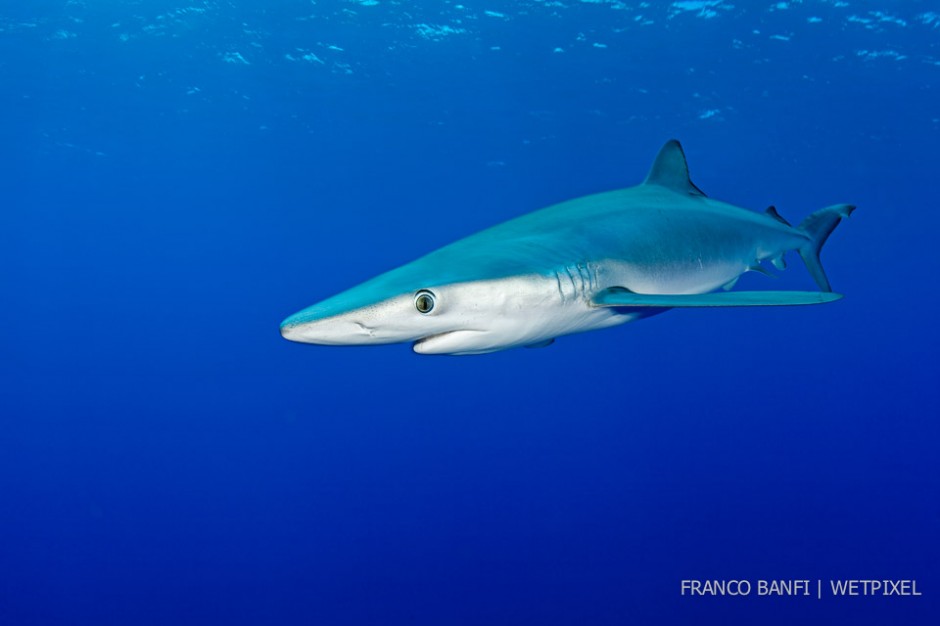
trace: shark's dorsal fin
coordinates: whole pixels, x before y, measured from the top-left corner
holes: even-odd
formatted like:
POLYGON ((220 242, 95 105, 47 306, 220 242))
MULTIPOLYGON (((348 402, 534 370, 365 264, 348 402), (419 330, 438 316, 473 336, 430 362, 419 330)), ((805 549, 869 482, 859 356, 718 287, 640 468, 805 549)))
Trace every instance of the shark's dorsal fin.
POLYGON ((705 197, 704 192, 694 185, 690 179, 687 162, 682 147, 677 140, 671 139, 661 148, 644 183, 658 185, 679 193, 697 196, 705 197))

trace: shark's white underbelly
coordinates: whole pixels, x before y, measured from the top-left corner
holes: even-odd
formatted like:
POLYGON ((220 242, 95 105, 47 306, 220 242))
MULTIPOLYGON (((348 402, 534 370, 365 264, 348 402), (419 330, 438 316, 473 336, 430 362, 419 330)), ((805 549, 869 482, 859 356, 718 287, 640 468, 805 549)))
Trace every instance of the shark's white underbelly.
POLYGON ((651 267, 616 261, 610 262, 604 265, 604 288, 616 286, 623 287, 637 293, 650 294, 697 294, 712 291, 725 285, 747 271, 749 265, 742 260, 727 259, 707 262, 698 260, 691 263, 651 267))

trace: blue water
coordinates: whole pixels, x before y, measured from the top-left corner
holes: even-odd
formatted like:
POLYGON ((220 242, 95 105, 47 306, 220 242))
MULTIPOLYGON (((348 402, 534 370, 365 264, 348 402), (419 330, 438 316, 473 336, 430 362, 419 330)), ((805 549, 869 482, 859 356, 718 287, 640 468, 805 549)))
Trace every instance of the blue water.
MULTIPOLYGON (((936 146, 940 140, 940 16, 933 2, 544 2, 226 2, 220 1, 40 2, 0 5, 0 624, 398 624, 929 623, 940 615, 940 387, 938 383, 936 146), (819 307, 674 312, 615 329, 562 338, 553 347, 472 357, 418 357, 405 345, 349 349, 291 344, 277 334, 281 318, 312 303, 478 229, 567 198, 638 183, 663 141, 681 139, 696 183, 711 196, 758 210, 773 204, 793 222, 825 205, 848 201, 860 207, 829 241, 822 258, 842 302, 819 307), (916 579, 921 597, 691 597, 680 595, 681 579, 916 579)), ((814 288, 804 266, 794 257, 778 281, 749 273, 740 288, 814 288)))

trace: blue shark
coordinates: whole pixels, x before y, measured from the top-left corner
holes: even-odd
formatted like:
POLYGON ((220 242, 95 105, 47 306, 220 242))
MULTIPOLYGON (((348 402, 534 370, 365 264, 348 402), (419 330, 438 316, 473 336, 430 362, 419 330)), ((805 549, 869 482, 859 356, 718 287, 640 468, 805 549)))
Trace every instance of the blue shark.
POLYGON ((671 140, 661 148, 644 182, 633 187, 585 196, 543 208, 466 237, 287 317, 280 326, 282 336, 290 341, 326 345, 365 345, 410 342, 418 354, 479 354, 517 347, 543 347, 561 336, 615 326, 677 308, 826 304, 843 297, 833 292, 819 259, 820 250, 835 227, 855 209, 843 203, 818 210, 793 227, 773 207, 758 213, 707 197, 690 179, 686 158, 679 141, 671 140), (731 291, 736 280, 748 271, 768 271, 761 262, 768 261, 780 270, 785 267, 784 254, 796 250, 821 291, 731 291))

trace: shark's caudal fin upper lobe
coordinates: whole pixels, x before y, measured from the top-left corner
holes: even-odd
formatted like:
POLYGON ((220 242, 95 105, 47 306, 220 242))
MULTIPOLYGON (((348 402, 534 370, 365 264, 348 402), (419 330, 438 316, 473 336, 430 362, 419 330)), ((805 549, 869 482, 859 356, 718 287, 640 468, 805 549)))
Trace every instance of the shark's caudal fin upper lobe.
POLYGON ((810 241, 799 249, 799 253, 812 276, 821 290, 827 292, 832 292, 830 283, 821 264, 819 256, 821 249, 831 233, 840 222, 854 211, 855 206, 846 204, 840 204, 827 207, 814 212, 800 223, 798 228, 810 237, 810 241))

